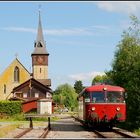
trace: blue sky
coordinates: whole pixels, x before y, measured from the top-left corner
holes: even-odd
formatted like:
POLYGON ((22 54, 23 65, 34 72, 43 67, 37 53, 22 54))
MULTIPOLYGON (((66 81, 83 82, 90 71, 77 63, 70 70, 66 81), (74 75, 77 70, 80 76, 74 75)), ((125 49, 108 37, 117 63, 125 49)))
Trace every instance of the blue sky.
POLYGON ((71 2, 36 2, 0 2, 0 70, 1 74, 6 68, 15 58, 15 54, 18 53, 18 58, 25 67, 30 71, 32 66, 31 61, 31 54, 34 49, 34 42, 36 38, 37 33, 38 21, 38 7, 41 3, 41 17, 44 36, 47 45, 46 46, 49 53, 49 77, 52 81, 52 89, 54 90, 58 85, 66 83, 73 85, 76 80, 82 80, 84 86, 90 86, 92 78, 98 74, 103 74, 105 70, 110 70, 112 61, 114 57, 114 53, 117 45, 121 39, 122 32, 127 29, 130 23, 129 15, 132 14, 136 15, 139 19, 140 7, 140 2, 132 2, 130 1, 122 2, 71 2))

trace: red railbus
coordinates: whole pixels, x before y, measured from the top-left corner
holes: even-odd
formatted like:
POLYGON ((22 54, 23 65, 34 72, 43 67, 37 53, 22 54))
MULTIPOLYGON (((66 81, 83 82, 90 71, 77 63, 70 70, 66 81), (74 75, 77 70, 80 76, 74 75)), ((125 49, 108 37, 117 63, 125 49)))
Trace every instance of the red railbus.
POLYGON ((117 86, 107 85, 102 84, 104 85, 94 85, 86 88, 80 93, 79 94, 78 98, 79 106, 78 113, 79 111, 78 117, 79 115, 79 119, 83 121, 85 125, 99 126, 102 125, 109 126, 111 129, 116 124, 119 122, 124 122, 126 118, 126 112, 125 93, 125 89, 121 87, 117 86))

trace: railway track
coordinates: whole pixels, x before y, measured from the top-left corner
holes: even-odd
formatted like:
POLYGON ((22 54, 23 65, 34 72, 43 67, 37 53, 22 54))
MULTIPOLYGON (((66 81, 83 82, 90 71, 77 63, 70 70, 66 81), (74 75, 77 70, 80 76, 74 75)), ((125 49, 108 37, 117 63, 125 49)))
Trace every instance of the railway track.
POLYGON ((123 132, 112 129, 111 131, 105 131, 93 130, 93 132, 97 134, 100 138, 134 138, 132 139, 137 138, 138 138, 138 137, 130 135, 130 134, 123 133, 123 132))
POLYGON ((47 128, 45 128, 43 133, 42 134, 39 138, 46 138, 47 134, 49 133, 50 129, 48 126, 47 128))
POLYGON ((121 135, 125 138, 140 138, 140 137, 136 136, 137 135, 132 134, 129 132, 123 129, 117 128, 114 127, 113 129, 113 133, 114 132, 121 135))
MULTIPOLYGON (((95 133, 98 137, 103 138, 140 138, 140 137, 137 136, 130 132, 129 132, 126 130, 114 127, 112 130, 106 130, 104 131, 100 129, 100 130, 93 129, 92 127, 87 129, 89 130, 87 131, 91 131, 95 133)), ((72 116, 76 121, 79 121, 83 126, 83 121, 76 117, 72 116)))
POLYGON ((14 137, 15 138, 20 138, 24 135, 32 130, 32 128, 28 128, 26 129, 14 137))
MULTIPOLYGON (((140 138, 136 136, 132 133, 125 130, 119 128, 115 128, 115 127, 111 130, 107 129, 109 130, 98 129, 94 129, 91 127, 90 127, 86 129, 86 131, 91 133, 91 137, 95 136, 95 138, 140 138)), ((24 130, 19 134, 14 137, 14 138, 18 139, 19 138, 46 138, 48 135, 48 139, 51 136, 52 137, 58 133, 59 129, 60 129, 59 135, 62 133, 60 132, 64 130, 63 129, 65 130, 63 131, 69 131, 64 129, 60 128, 58 128, 61 127, 61 125, 59 123, 57 124, 59 127, 56 128, 54 129, 52 126, 52 130, 58 131, 57 132, 57 133, 52 131, 52 133, 50 133, 49 132, 51 127, 48 125, 45 129, 41 128, 40 129, 38 128, 29 128, 24 130), (49 133, 49 136, 48 134, 49 133)), ((77 118, 72 116, 75 120, 76 121, 80 122, 81 126, 84 126, 82 121, 77 118)), ((61 124, 63 121, 63 119, 69 119, 69 117, 60 118, 62 119, 62 120, 61 124)), ((63 125, 64 126, 63 127, 67 124, 63 125)), ((66 133, 67 135, 69 134, 67 133, 66 133)), ((72 130, 68 130, 70 131, 72 130)), ((65 124, 65 121, 64 122, 65 124)))
MULTIPOLYGON (((17 138, 22 138, 27 137, 24 135, 33 135, 28 133, 33 133, 31 132, 35 130, 32 128, 28 128, 26 129, 25 129, 20 133, 13 138, 19 139, 17 138)), ((43 129, 43 134, 42 132, 40 136, 37 137, 40 138, 46 138, 47 134, 49 133, 50 129, 49 127, 45 127, 47 128, 43 129)), ((37 133, 37 132, 36 131, 36 133, 37 133)))

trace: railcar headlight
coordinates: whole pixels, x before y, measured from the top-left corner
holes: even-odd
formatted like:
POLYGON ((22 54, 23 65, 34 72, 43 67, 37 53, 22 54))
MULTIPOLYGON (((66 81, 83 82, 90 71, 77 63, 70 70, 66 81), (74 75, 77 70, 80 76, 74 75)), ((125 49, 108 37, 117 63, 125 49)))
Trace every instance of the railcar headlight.
POLYGON ((94 111, 95 109, 95 107, 91 107, 93 108, 90 110, 94 111))
POLYGON ((108 89, 105 87, 102 89, 105 91, 108 89))
POLYGON ((116 110, 119 111, 120 111, 120 107, 117 107, 116 110))

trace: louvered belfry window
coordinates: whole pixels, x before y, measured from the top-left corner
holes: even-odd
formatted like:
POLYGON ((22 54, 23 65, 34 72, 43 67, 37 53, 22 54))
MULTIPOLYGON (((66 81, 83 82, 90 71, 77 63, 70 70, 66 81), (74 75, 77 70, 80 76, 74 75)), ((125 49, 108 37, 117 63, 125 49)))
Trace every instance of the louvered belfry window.
POLYGON ((14 70, 14 82, 19 82, 19 68, 16 66, 14 70))

